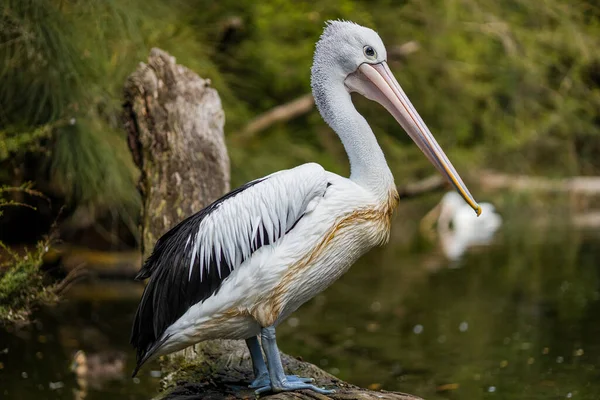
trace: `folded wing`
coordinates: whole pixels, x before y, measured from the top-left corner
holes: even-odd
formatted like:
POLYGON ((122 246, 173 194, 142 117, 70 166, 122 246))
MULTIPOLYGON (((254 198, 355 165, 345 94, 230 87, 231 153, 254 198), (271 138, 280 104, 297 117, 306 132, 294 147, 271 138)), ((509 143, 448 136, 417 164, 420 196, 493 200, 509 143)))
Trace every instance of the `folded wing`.
POLYGON ((179 318, 192 306, 216 294, 226 278, 258 249, 274 243, 290 231, 301 218, 324 195, 328 185, 325 171, 320 165, 310 163, 288 170, 281 171, 249 183, 231 192, 178 224, 159 239, 136 279, 150 278, 138 307, 132 331, 131 342, 137 350, 138 362, 135 373, 160 345, 160 340, 165 330, 179 318))

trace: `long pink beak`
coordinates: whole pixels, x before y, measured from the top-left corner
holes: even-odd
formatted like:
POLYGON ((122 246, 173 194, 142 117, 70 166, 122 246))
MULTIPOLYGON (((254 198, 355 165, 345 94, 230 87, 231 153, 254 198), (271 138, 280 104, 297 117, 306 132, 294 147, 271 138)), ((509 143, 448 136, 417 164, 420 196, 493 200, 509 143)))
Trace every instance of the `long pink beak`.
POLYGON ((352 91, 357 91, 366 97, 383 105, 394 117, 432 163, 448 180, 456 189, 464 199, 475 211, 477 215, 481 215, 481 208, 470 193, 463 181, 419 115, 391 72, 386 62, 375 64, 363 63, 355 73, 349 75, 345 82, 346 86, 352 91))

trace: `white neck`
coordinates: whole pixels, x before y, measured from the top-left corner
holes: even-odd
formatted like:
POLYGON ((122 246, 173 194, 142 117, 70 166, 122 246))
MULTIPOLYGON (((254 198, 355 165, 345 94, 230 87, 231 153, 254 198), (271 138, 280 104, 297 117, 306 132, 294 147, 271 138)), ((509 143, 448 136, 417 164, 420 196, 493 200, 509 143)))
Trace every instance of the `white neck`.
POLYGON ((351 96, 339 79, 319 79, 313 82, 313 93, 316 104, 323 118, 340 137, 349 158, 351 172, 350 179, 383 199, 387 197, 391 188, 395 188, 394 179, 379 145, 371 128, 363 116, 358 113, 351 100, 351 96))

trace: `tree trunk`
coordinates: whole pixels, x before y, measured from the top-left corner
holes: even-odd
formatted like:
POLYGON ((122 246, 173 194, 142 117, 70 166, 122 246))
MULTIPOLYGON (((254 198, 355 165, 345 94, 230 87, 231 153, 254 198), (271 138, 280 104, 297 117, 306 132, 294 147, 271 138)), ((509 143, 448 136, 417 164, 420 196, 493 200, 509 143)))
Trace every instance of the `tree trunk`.
MULTIPOLYGON (((175 59, 159 49, 152 49, 147 65, 142 63, 127 81, 125 88, 125 122, 131 152, 141 172, 139 187, 143 197, 141 228, 142 251, 145 257, 150 253, 157 239, 179 221, 204 207, 229 190, 229 161, 224 141, 224 114, 218 94, 210 85, 209 80, 204 80, 188 69, 175 63, 175 59)), ((212 341, 203 343, 162 361, 166 375, 162 382, 164 390, 162 396, 169 399, 231 399, 254 398, 253 391, 247 388, 252 372, 249 354, 243 341, 212 341)), ((337 399, 382 399, 413 400, 418 398, 405 394, 361 389, 343 382, 313 365, 282 354, 284 365, 289 372, 316 378, 316 384, 335 388, 338 392, 330 397, 337 399)), ((277 399, 305 399, 328 398, 310 391, 282 393, 271 396, 277 399)))
POLYGON ((143 198, 141 233, 141 246, 144 257, 148 256, 158 238, 182 219, 200 210, 228 191, 230 182, 229 161, 224 139, 224 113, 217 91, 210 87, 210 81, 201 78, 190 70, 175 63, 175 58, 160 49, 151 49, 148 64, 141 63, 125 84, 125 123, 128 135, 128 143, 134 159, 141 172, 138 186, 143 198))

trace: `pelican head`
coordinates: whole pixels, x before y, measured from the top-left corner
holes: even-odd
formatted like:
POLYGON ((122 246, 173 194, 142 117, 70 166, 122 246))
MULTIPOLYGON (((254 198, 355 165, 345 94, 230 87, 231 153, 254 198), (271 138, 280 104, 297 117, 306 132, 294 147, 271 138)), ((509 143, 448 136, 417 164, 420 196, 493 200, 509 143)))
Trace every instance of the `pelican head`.
MULTIPOLYGON (((388 67, 386 49, 379 35, 373 30, 351 22, 341 21, 330 21, 316 46, 311 81, 313 91, 316 95, 327 92, 318 88, 343 88, 347 93, 356 92, 380 104, 388 110, 437 169, 442 173, 477 214, 481 214, 481 208, 474 199, 459 175, 415 109, 388 67)), ((328 116, 328 110, 319 109, 325 120, 330 120, 336 116, 328 116)), ((318 105, 327 103, 316 100, 318 105)))

